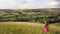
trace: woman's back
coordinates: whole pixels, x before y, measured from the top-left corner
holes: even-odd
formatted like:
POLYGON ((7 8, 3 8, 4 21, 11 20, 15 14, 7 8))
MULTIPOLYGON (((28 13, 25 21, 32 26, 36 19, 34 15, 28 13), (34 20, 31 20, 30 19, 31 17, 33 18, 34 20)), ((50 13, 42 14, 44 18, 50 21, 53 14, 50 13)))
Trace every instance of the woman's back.
POLYGON ((48 25, 46 23, 44 26, 44 31, 45 33, 48 32, 48 25))

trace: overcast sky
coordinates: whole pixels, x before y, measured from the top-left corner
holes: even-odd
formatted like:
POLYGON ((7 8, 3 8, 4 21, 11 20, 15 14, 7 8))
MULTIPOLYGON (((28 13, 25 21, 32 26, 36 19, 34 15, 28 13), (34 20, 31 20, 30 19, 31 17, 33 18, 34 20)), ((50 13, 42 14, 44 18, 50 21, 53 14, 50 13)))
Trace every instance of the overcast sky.
POLYGON ((32 9, 45 8, 60 8, 60 0, 55 1, 57 0, 0 0, 0 9, 32 9))

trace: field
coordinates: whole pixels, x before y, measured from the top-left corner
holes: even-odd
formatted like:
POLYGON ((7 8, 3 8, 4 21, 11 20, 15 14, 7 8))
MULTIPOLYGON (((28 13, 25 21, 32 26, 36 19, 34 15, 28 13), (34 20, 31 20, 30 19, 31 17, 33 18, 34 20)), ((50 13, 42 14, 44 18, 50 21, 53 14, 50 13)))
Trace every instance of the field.
MULTIPOLYGON (((30 22, 32 23, 28 22, 1 22, 0 25, 0 34, 44 34, 43 29, 44 24, 36 23, 34 23, 30 22)), ((60 24, 50 24, 49 26, 49 30, 48 34, 60 34, 60 25, 59 27, 60 24)))

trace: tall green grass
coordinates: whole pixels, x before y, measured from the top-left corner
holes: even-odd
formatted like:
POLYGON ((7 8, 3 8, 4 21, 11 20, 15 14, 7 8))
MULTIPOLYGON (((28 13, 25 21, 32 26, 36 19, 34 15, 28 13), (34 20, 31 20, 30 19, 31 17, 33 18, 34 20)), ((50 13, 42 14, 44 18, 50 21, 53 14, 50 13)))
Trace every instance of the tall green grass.
MULTIPOLYGON (((0 34, 44 34, 43 29, 43 24, 41 25, 42 24, 32 23, 15 23, 11 22, 13 23, 0 23, 0 34)), ((53 26, 49 26, 49 32, 46 34, 60 34, 60 29, 58 30, 59 29, 53 26)))

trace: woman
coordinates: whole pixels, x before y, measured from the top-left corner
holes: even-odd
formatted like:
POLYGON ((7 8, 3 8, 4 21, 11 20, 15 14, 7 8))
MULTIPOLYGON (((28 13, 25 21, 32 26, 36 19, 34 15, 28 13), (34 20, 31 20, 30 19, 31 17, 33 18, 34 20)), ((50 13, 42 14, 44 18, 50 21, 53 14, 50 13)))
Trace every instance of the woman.
POLYGON ((47 34, 48 30, 48 23, 45 22, 44 29, 43 29, 45 34, 47 34))

